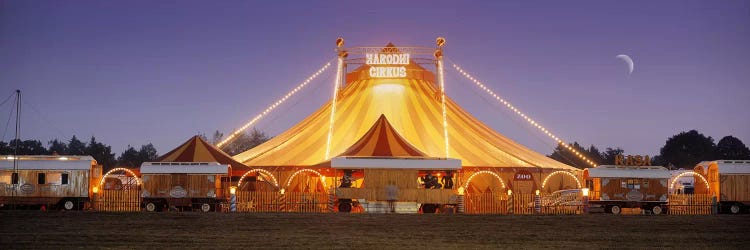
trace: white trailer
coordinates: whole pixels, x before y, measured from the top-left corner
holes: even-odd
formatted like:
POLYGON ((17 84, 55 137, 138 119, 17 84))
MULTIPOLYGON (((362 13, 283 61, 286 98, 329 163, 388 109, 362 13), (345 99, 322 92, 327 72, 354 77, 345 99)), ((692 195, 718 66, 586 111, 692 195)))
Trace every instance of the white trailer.
POLYGON ((96 160, 90 156, 58 155, 23 155, 19 156, 0 156, 0 207, 32 208, 49 207, 55 207, 68 210, 81 209, 89 202, 93 194, 93 188, 101 177, 102 173, 102 166, 97 164, 96 160))

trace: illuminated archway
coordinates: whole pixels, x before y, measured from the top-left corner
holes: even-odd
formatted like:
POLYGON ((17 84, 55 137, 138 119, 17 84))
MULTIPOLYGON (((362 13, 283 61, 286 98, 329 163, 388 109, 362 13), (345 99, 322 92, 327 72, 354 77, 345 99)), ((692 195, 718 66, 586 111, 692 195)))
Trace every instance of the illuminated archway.
POLYGON ((545 188, 546 184, 550 178, 551 177, 555 175, 562 174, 567 175, 571 177, 576 181, 577 187, 579 189, 583 188, 582 187, 580 180, 573 174, 567 171, 557 170, 559 171, 555 171, 550 174, 543 180, 541 188, 542 190, 545 188))
POLYGON ((137 185, 141 185, 142 183, 141 179, 131 170, 126 168, 115 168, 111 170, 110 170, 102 176, 101 181, 100 179, 99 187, 103 186, 107 177, 113 173, 119 171, 123 171, 130 174, 135 178, 136 182, 137 185))
POLYGON ((310 169, 302 169, 295 172, 289 177, 285 186, 285 187, 289 187, 290 186, 293 179, 299 174, 304 172, 308 172, 316 174, 319 178, 320 177, 322 182, 325 182, 325 176, 323 176, 320 172, 310 169))
POLYGON ((273 181, 273 185, 276 187, 279 187, 278 181, 277 180, 273 175, 272 173, 266 170, 262 169, 252 169, 243 174, 239 180, 237 186, 241 188, 241 184, 244 179, 248 174, 255 173, 263 174, 267 177, 271 177, 269 178, 273 181))
POLYGON ((674 186, 678 179, 687 175, 697 176, 700 177, 700 178, 705 185, 707 190, 710 192, 710 186, 708 182, 703 175, 700 174, 694 171, 687 171, 682 173, 681 173, 673 178, 673 179, 670 185, 670 189, 674 190, 674 186))
POLYGON ((502 186, 502 188, 506 188, 506 185, 500 176, 495 173, 491 171, 485 170, 480 171, 476 172, 469 177, 466 182, 463 186, 464 190, 466 190, 468 189, 468 185, 471 183, 472 179, 478 175, 483 174, 488 174, 493 176, 498 180, 499 180, 502 186))

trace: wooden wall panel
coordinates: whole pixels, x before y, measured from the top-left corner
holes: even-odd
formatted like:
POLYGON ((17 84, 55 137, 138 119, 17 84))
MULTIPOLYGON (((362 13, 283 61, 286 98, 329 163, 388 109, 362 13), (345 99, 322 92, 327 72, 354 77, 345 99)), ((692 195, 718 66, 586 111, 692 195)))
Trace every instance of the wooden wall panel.
MULTIPOLYGON (((89 197, 89 170, 18 170, 19 181, 15 188, 10 182, 0 184, 0 196, 12 196, 14 188, 16 191, 16 196, 21 197, 89 197), (68 173, 68 184, 61 184, 61 177, 63 173, 68 173), (41 172, 45 175, 45 184, 38 184, 38 176, 41 172)), ((3 171, 5 175, 13 171, 3 171)))

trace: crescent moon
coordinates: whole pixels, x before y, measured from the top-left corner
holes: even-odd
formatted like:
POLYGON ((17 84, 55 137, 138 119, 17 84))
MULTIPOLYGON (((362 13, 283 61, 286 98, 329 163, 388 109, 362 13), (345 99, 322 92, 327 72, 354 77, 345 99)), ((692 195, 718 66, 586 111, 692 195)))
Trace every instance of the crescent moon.
POLYGON ((628 66, 629 71, 629 75, 632 74, 632 73, 634 69, 634 63, 632 59, 627 55, 623 54, 619 54, 621 55, 617 55, 616 58, 622 59, 628 66))

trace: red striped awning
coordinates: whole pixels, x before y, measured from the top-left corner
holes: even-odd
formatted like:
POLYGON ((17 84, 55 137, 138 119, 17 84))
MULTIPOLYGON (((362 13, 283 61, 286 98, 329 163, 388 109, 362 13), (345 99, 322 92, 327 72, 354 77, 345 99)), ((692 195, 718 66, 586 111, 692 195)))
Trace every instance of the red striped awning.
POLYGON ((234 170, 245 169, 249 169, 243 164, 233 159, 233 158, 211 144, 207 142, 198 136, 193 136, 189 140, 172 150, 157 159, 156 161, 163 162, 217 162, 221 164, 229 164, 234 170))
POLYGON ((384 114, 383 113, 373 125, 360 139, 338 156, 350 156, 369 157, 373 156, 382 157, 427 157, 427 155, 414 147, 403 138, 393 127, 388 121, 384 114))

